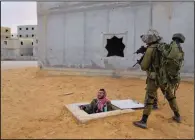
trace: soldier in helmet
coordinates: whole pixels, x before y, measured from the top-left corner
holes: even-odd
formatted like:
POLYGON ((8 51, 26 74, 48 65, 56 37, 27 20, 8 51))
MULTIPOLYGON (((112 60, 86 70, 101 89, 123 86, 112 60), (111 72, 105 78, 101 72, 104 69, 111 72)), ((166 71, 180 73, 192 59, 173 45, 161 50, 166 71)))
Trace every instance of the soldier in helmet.
MULTIPOLYGON (((159 82, 158 83, 159 78, 158 77, 158 73, 156 70, 156 64, 160 63, 159 62, 158 54, 157 56, 156 54, 157 46, 159 46, 161 44, 162 47, 162 43, 160 43, 161 39, 162 39, 159 35, 157 31, 153 30, 150 29, 147 34, 141 36, 142 41, 146 43, 148 47, 142 60, 140 63, 141 69, 147 73, 147 77, 146 84, 147 84, 146 91, 147 98, 146 99, 146 105, 143 112, 142 119, 139 121, 132 122, 136 127, 147 128, 147 123, 148 117, 150 114, 151 113, 154 102, 154 99, 157 99, 157 88, 158 90, 159 86, 164 95, 166 92, 166 97, 169 102, 169 104, 174 113, 173 121, 174 120, 180 123, 180 116, 178 107, 174 96, 171 88, 160 87, 159 82)), ((173 36, 173 41, 177 41, 176 40, 179 42, 181 42, 181 38, 180 37, 180 41, 178 39, 178 37, 173 36)))
POLYGON ((177 45, 181 46, 180 45, 180 43, 184 43, 185 39, 184 35, 180 33, 175 33, 174 35, 173 33, 172 40, 174 40, 170 43, 173 43, 175 41, 177 45))

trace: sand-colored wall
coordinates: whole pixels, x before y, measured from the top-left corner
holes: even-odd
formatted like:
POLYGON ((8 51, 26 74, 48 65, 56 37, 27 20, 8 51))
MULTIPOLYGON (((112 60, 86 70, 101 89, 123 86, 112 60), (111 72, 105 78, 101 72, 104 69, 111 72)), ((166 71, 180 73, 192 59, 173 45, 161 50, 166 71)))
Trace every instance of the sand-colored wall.
POLYGON ((11 28, 7 27, 1 27, 1 40, 3 40, 7 39, 11 37, 11 28))

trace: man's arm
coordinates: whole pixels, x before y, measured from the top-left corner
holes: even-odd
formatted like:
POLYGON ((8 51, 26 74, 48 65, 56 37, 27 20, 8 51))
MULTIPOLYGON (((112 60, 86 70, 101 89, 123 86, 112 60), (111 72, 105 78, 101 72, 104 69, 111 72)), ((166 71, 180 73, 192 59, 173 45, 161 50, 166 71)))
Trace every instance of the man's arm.
POLYGON ((86 105, 83 109, 85 111, 89 114, 95 113, 93 111, 93 110, 96 104, 96 100, 94 99, 93 99, 90 104, 86 105))
POLYGON ((107 104, 107 110, 110 111, 114 110, 114 109, 110 101, 108 101, 107 104))
POLYGON ((152 55, 152 51, 153 53, 154 48, 150 47, 148 47, 145 54, 144 55, 143 59, 140 64, 141 68, 143 71, 147 71, 151 63, 152 55))

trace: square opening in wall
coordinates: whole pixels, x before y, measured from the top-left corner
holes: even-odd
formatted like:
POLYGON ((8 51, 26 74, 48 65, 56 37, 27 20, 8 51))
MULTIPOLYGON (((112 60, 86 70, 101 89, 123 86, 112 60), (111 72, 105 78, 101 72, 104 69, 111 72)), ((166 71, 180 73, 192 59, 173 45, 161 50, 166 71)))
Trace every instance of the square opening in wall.
POLYGON ((34 34, 32 34, 32 37, 34 37, 34 34))
POLYGON ((32 27, 32 30, 34 30, 34 27, 32 27))
POLYGON ((8 29, 6 29, 5 32, 8 32, 8 29))
POLYGON ((125 33, 103 33, 103 47, 105 48, 104 53, 105 51, 105 56, 108 57, 114 57, 112 56, 123 57, 121 58, 125 57, 125 53, 127 41, 127 32, 123 32, 125 33))
POLYGON ((28 35, 25 36, 28 37, 28 35))
POLYGON ((19 30, 22 30, 22 28, 19 28, 19 30))
POLYGON ((108 111, 99 113, 95 113, 91 114, 87 113, 87 112, 80 108, 80 106, 85 106, 89 104, 90 103, 76 103, 65 105, 65 106, 73 115, 79 122, 84 123, 89 121, 92 120, 103 118, 111 116, 119 115, 121 114, 133 112, 137 109, 143 109, 144 107, 144 105, 135 101, 129 99, 127 100, 112 100, 111 102, 113 109, 112 111, 108 111))
POLYGON ((19 37, 22 37, 22 35, 19 35, 19 37))
POLYGON ((122 41, 123 41, 123 38, 118 38, 115 36, 114 35, 111 39, 107 39, 107 42, 106 47, 105 47, 108 52, 107 57, 114 56, 124 57, 124 51, 123 53, 125 46, 122 41))
POLYGON ((21 40, 21 45, 23 45, 23 42, 21 40))
POLYGON ((28 28, 25 29, 28 30, 28 28))
POLYGON ((8 37, 6 36, 6 38, 10 38, 8 37))

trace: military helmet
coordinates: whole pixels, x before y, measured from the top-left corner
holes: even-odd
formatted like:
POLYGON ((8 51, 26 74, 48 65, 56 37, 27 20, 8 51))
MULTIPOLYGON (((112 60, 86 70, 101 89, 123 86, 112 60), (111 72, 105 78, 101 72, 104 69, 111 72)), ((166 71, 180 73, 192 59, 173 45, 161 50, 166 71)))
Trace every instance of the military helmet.
POLYGON ((185 39, 184 35, 181 33, 175 33, 174 35, 173 33, 172 40, 177 39, 178 39, 182 42, 180 43, 184 43, 185 39))
POLYGON ((158 32, 157 31, 153 29, 149 29, 147 33, 148 34, 141 35, 140 38, 141 38, 143 42, 148 44, 149 43, 153 43, 154 42, 159 41, 163 38, 161 37, 160 37, 158 32))

